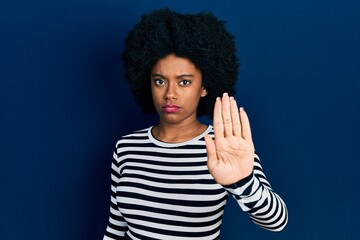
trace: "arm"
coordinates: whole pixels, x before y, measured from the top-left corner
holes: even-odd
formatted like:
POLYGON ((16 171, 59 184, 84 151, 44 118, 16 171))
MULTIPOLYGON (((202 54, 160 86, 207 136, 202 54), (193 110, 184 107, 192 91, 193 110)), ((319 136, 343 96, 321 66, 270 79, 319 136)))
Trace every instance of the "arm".
POLYGON ((208 136, 205 137, 208 161, 208 167, 209 171, 214 178, 216 182, 224 186, 229 192, 233 194, 244 211, 248 212, 255 223, 269 230, 278 231, 282 230, 287 222, 287 212, 285 204, 278 195, 273 192, 262 170, 259 159, 255 153, 251 133, 250 124, 246 112, 241 108, 238 110, 236 102, 233 97, 229 98, 228 94, 224 94, 223 99, 217 98, 214 109, 214 128, 215 140, 208 136))
POLYGON ((110 209, 109 220, 105 233, 103 240, 107 240, 124 239, 125 233, 127 230, 127 223, 126 223, 117 206, 116 197, 116 189, 120 176, 118 165, 116 149, 113 156, 112 166, 111 179, 111 200, 110 209))

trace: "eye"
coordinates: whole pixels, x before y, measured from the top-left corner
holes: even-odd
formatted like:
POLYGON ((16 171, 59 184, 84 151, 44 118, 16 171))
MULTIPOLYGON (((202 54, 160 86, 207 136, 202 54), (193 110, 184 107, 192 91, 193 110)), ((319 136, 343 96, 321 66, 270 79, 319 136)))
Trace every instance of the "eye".
POLYGON ((154 84, 160 86, 165 84, 165 81, 161 79, 154 79, 153 82, 154 80, 154 84))
POLYGON ((182 86, 185 86, 190 84, 192 83, 188 80, 185 79, 181 80, 179 84, 182 86))

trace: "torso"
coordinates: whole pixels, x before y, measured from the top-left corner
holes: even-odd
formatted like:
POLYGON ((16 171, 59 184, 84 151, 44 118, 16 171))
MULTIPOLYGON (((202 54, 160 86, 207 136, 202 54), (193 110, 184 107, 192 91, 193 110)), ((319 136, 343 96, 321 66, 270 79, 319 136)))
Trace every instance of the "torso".
POLYGON ((119 162, 119 171, 121 176, 117 188, 117 206, 128 224, 129 230, 127 234, 130 239, 143 239, 144 237, 158 239, 183 239, 217 239, 220 233, 220 229, 223 212, 228 196, 228 194, 221 185, 217 184, 208 171, 204 138, 204 134, 214 135, 210 125, 203 133, 188 141, 179 143, 165 143, 158 140, 151 134, 151 128, 128 135, 118 142, 117 151, 119 162))

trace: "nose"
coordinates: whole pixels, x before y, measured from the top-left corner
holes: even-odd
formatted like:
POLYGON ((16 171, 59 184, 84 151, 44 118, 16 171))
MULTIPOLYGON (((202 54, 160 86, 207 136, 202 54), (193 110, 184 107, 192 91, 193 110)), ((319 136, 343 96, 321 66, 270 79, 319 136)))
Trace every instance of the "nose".
POLYGON ((169 83, 164 96, 165 99, 177 99, 176 88, 177 87, 173 85, 175 84, 169 83))

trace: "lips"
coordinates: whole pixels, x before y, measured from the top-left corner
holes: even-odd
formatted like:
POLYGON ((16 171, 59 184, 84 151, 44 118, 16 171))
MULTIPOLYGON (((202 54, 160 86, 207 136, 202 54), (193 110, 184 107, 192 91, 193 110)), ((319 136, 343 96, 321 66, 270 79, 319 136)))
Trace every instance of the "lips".
POLYGON ((163 105, 162 108, 165 113, 177 113, 175 112, 179 111, 180 107, 176 105, 172 104, 165 104, 167 105, 163 105))

